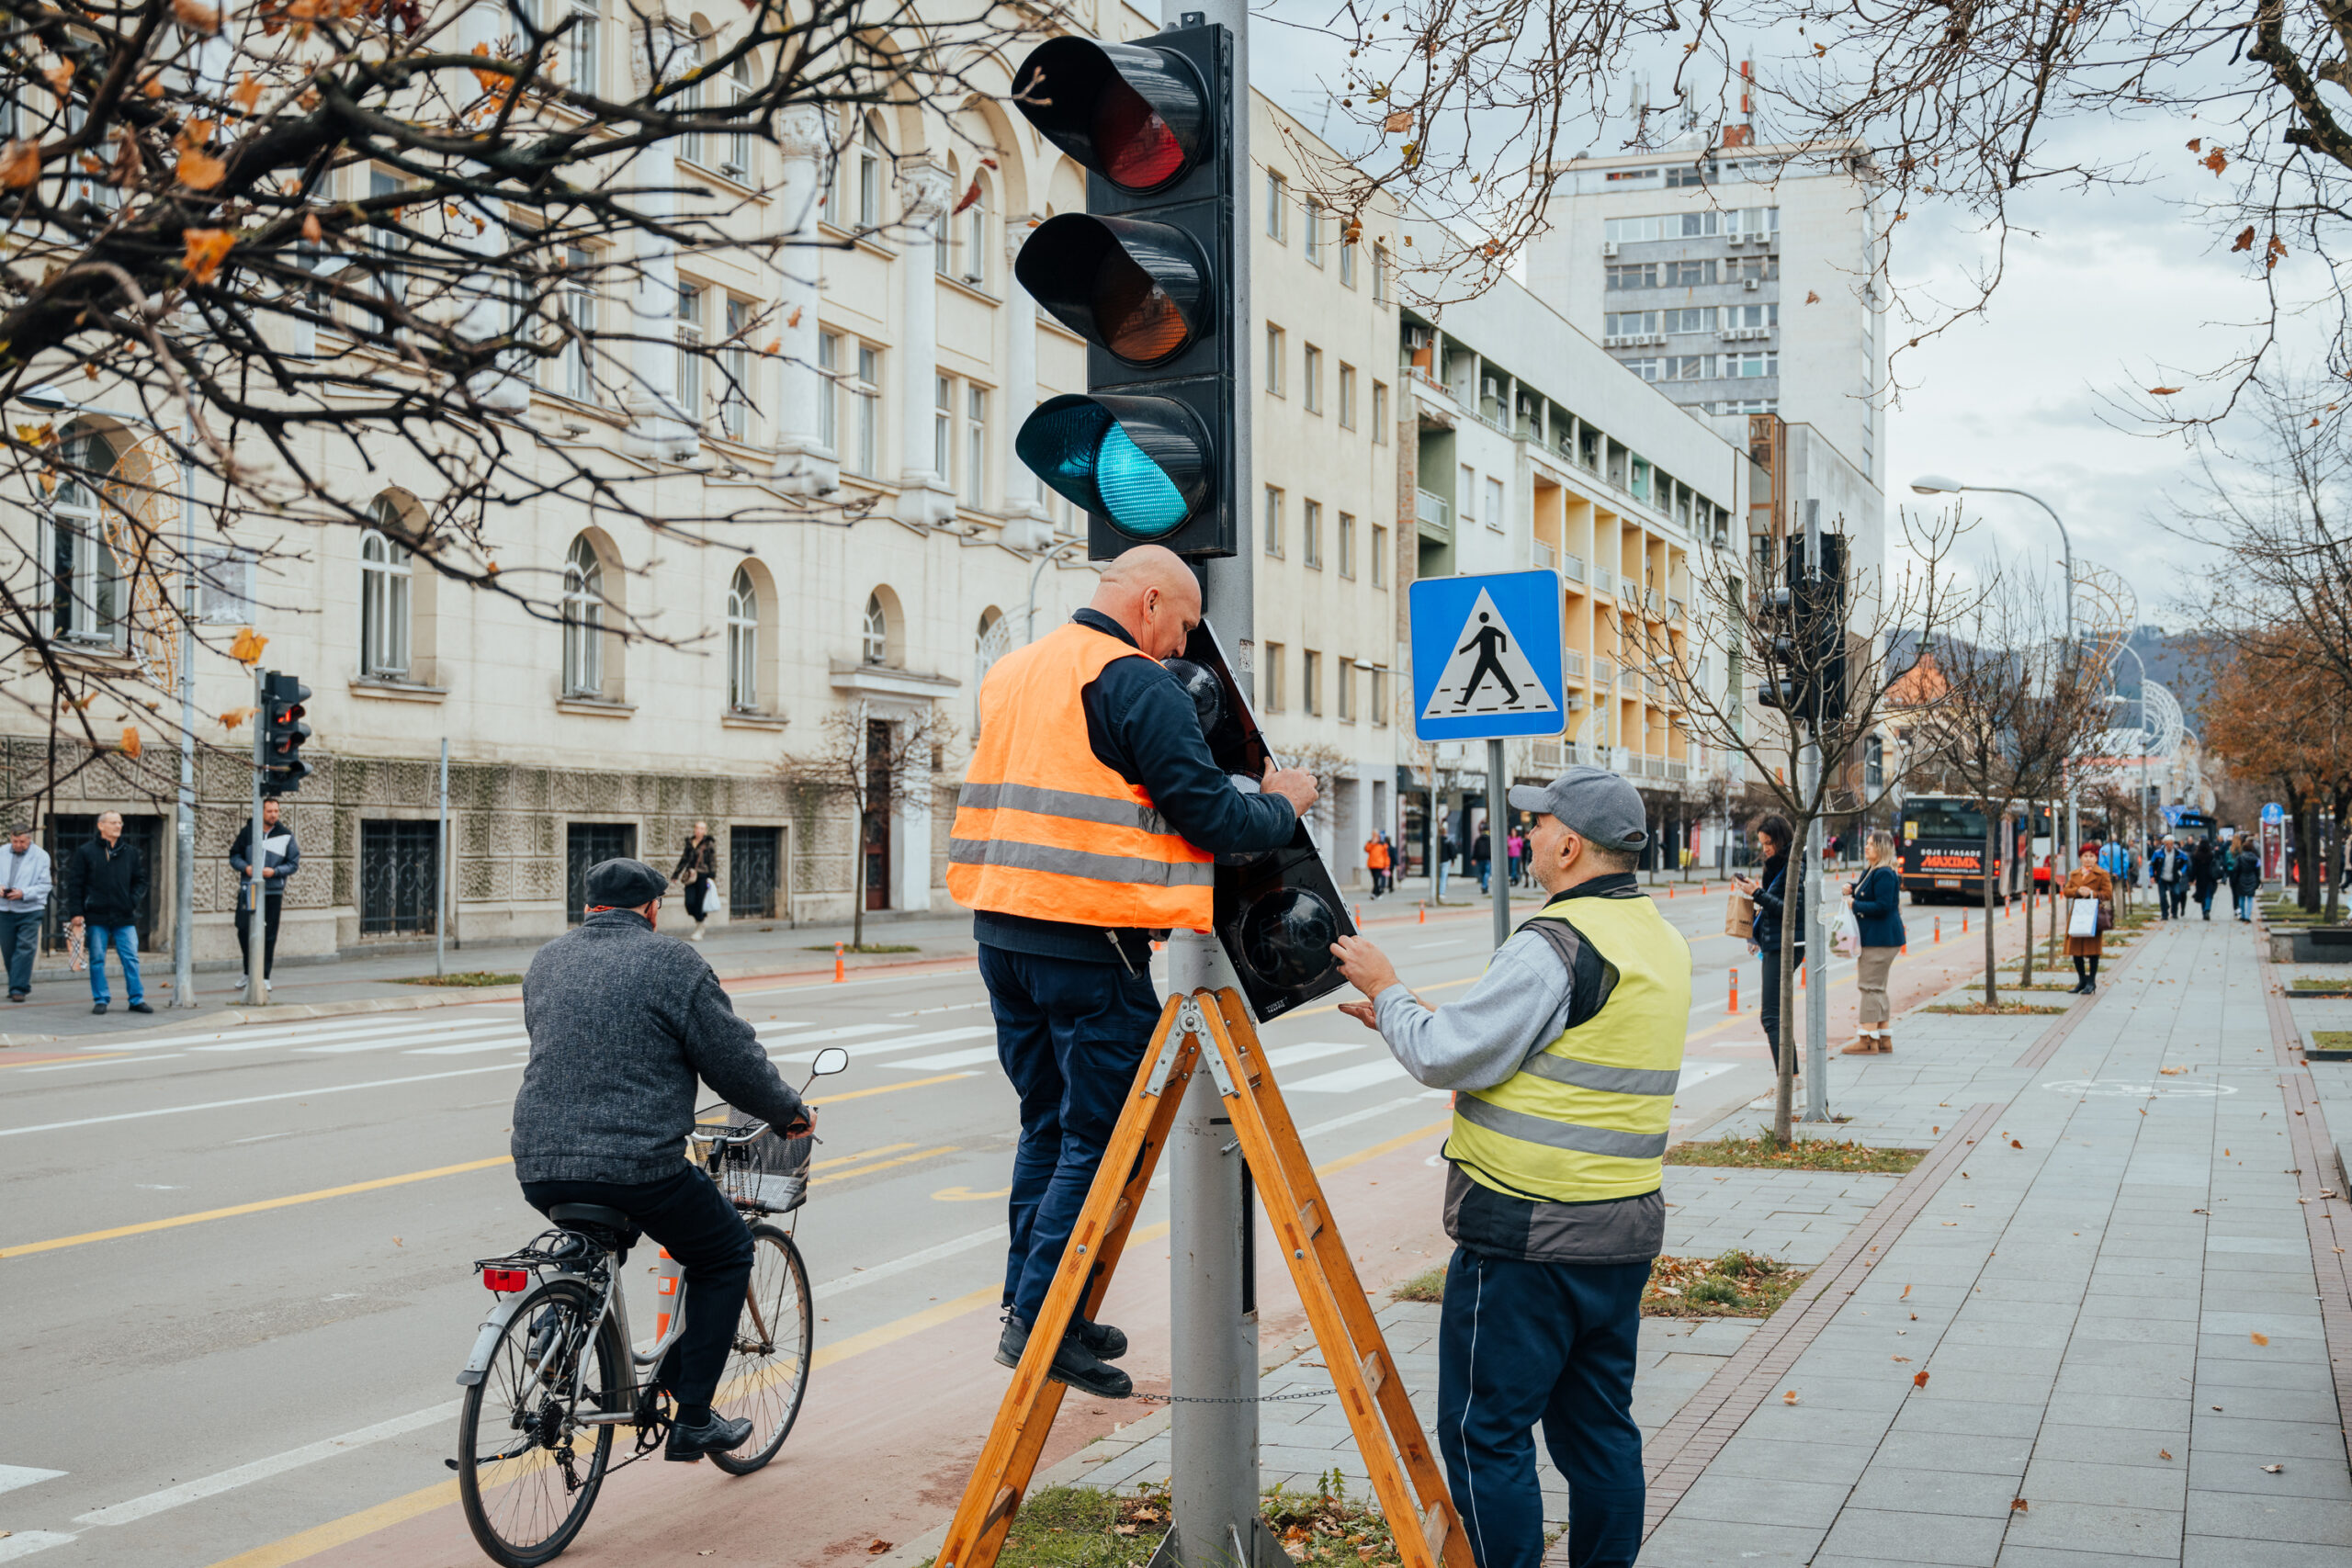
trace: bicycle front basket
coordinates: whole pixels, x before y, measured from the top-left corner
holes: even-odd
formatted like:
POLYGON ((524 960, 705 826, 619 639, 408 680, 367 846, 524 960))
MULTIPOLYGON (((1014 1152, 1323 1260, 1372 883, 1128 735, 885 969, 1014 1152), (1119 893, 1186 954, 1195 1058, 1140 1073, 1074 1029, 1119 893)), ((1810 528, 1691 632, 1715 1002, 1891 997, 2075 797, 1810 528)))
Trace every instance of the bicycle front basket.
POLYGON ((766 1214, 791 1213, 806 1201, 814 1135, 786 1136, 770 1128, 747 1142, 726 1144, 718 1152, 716 1173, 722 1192, 740 1208, 766 1214))

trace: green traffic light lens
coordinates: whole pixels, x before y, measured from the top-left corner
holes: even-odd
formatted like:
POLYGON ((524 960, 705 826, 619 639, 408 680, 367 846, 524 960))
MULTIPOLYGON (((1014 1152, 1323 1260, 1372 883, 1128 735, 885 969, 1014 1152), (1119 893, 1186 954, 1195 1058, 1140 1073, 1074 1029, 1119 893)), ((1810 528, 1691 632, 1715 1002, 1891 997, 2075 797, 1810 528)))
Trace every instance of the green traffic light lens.
POLYGON ((1098 446, 1096 482, 1109 514, 1121 530, 1142 538, 1157 538, 1171 532, 1182 524, 1190 511, 1177 487, 1163 469, 1134 444, 1123 427, 1114 422, 1098 446))
POLYGON ((1017 456, 1054 490, 1087 511, 1105 514, 1124 533, 1146 540, 1166 536, 1183 524, 1191 509, 1175 481, 1102 406, 1090 399, 1070 396, 1042 406, 1023 427, 1016 441, 1017 456))

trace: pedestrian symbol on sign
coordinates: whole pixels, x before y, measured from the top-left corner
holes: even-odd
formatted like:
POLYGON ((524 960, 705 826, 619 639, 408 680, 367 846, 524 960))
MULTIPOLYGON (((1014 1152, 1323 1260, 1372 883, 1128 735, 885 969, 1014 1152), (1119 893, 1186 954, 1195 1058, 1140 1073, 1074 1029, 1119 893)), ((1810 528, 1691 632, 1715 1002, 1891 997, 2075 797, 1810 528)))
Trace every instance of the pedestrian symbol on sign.
POLYGON ((1452 646, 1447 663, 1421 712, 1422 719, 1457 718, 1480 715, 1532 715, 1556 712, 1555 704, 1487 592, 1481 590, 1452 646))

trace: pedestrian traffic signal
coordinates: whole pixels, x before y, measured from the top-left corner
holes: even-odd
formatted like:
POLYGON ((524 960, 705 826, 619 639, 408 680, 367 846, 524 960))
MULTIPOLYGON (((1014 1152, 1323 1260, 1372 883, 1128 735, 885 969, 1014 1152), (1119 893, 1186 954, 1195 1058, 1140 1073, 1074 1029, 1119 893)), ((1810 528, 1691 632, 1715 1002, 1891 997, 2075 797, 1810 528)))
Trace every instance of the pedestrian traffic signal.
POLYGON ((1234 91, 1229 33, 1217 25, 1174 28, 1133 44, 1058 37, 1033 51, 1014 76, 1013 100, 1039 131, 1089 171, 1087 212, 1059 214, 1035 228, 1014 264, 1017 279, 1043 309, 1089 343, 1088 390, 1050 399, 1027 418, 1015 440, 1016 454, 1047 486, 1090 513, 1089 556, 1106 559, 1138 543, 1158 543, 1193 558, 1234 555, 1238 540, 1238 409, 1233 141, 1234 91))
POLYGON ((291 674, 272 671, 265 676, 262 740, 264 793, 280 795, 298 791, 301 780, 313 770, 300 757, 300 749, 312 731, 302 720, 311 690, 291 674))

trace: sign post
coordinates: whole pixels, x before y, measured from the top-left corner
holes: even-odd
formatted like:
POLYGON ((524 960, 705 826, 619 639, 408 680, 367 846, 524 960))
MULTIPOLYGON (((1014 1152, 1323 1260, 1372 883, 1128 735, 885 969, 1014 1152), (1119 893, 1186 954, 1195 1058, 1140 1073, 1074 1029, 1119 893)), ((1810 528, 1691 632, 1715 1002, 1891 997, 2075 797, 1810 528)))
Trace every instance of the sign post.
POLYGON ((1495 946, 1500 946, 1510 935, 1510 884, 1505 852, 1510 829, 1506 739, 1561 735, 1565 728, 1562 586, 1555 570, 1538 570, 1418 580, 1408 589, 1417 738, 1426 742, 1481 739, 1487 741, 1487 827, 1495 946))

